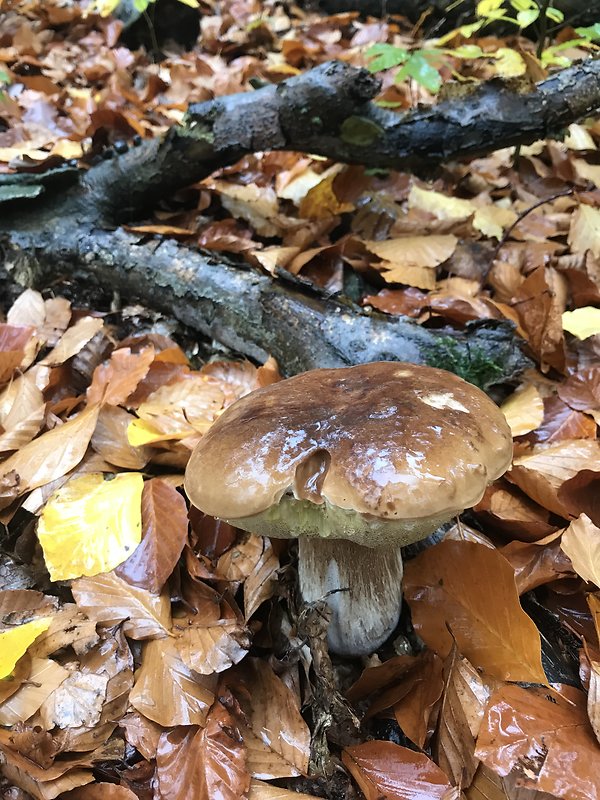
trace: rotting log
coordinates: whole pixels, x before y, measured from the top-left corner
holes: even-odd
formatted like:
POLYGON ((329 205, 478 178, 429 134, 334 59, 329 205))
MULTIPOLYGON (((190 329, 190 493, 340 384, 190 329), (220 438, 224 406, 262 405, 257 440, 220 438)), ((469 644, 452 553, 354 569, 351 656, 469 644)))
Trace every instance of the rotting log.
POLYGON ((260 360, 274 354, 286 375, 318 366, 328 367, 388 358, 445 366, 468 372, 469 364, 488 365, 477 378, 481 386, 511 381, 527 363, 508 323, 473 324, 466 332, 428 330, 406 319, 391 319, 359 309, 340 298, 327 298, 308 288, 291 287, 224 257, 204 254, 170 241, 147 241, 118 227, 120 223, 141 217, 166 195, 231 164, 248 153, 264 150, 291 150, 323 155, 337 160, 381 167, 415 169, 553 135, 600 106, 600 61, 590 60, 551 76, 530 92, 517 94, 500 81, 486 82, 467 96, 401 115, 380 108, 371 101, 380 88, 379 80, 366 71, 341 63, 328 63, 278 85, 191 106, 184 123, 162 136, 77 175, 68 170, 60 182, 30 175, 2 176, 0 198, 22 198, 3 205, 0 232, 5 264, 0 269, 0 288, 5 298, 15 286, 47 286, 62 279, 102 292, 117 292, 126 301, 136 300, 169 314, 182 323, 240 353, 260 360))

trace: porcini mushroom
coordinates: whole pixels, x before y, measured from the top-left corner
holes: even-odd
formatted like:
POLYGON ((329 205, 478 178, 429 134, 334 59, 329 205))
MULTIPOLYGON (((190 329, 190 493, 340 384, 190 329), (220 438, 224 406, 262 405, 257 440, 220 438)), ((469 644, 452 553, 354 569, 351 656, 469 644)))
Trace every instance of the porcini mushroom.
POLYGON ((402 547, 429 535, 445 522, 480 500, 488 483, 503 474, 512 461, 512 435, 501 411, 481 390, 445 370, 396 362, 376 362, 353 367, 313 370, 253 392, 230 406, 207 432, 193 452, 186 471, 185 488, 191 502, 201 510, 245 530, 272 537, 299 538, 299 581, 302 598, 309 603, 325 597, 333 613, 328 632, 330 650, 343 655, 362 655, 377 649, 395 629, 401 611, 402 547))

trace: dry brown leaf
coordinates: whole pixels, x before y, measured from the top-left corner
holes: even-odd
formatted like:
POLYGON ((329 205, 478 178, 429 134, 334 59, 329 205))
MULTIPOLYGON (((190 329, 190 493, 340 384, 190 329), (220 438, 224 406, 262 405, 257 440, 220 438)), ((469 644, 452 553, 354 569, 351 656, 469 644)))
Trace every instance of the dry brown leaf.
POLYGON ((71 327, 67 329, 52 351, 38 363, 49 366, 56 366, 62 364, 70 358, 79 353, 92 338, 103 328, 104 324, 102 319, 95 317, 88 316, 80 319, 71 327))
POLYGON ((14 497, 62 477, 77 466, 85 454, 96 424, 99 411, 98 407, 91 407, 83 411, 67 422, 43 434, 20 449, 0 464, 0 481, 4 482, 12 475, 16 476, 14 488, 5 493, 0 493, 0 508, 6 507, 14 497))
POLYGON ((0 399, 0 423, 4 431, 0 437, 0 453, 19 449, 31 441, 40 430, 44 421, 46 406, 42 392, 36 382, 36 376, 32 371, 18 377, 5 391, 0 399), (3 414, 2 405, 8 406, 3 414))
POLYGON ((145 482, 142 494, 142 540, 128 559, 115 569, 116 575, 133 585, 145 589, 154 594, 159 594, 176 565, 187 541, 188 525, 187 507, 183 496, 173 487, 158 477, 145 482))
POLYGON ((542 370, 547 371, 550 366, 563 373, 565 366, 565 346, 562 319, 563 306, 555 288, 558 278, 558 273, 550 268, 538 267, 526 278, 515 294, 513 300, 522 327, 526 333, 530 346, 540 361, 542 370))
POLYGON ((321 175, 321 179, 318 184, 310 188, 299 204, 299 213, 301 217, 312 219, 322 219, 353 211, 355 207, 353 203, 340 201, 335 192, 333 183, 340 171, 345 168, 341 165, 335 165, 321 175))
POLYGON ((269 539, 261 536, 263 541, 261 554, 254 567, 244 582, 244 609, 245 619, 249 620, 262 603, 274 596, 278 579, 279 560, 269 539))
POLYGON ((234 718, 220 703, 216 703, 209 716, 205 728, 176 728, 161 735, 157 755, 157 774, 161 800, 218 800, 242 800, 247 797, 250 786, 250 776, 247 770, 245 748, 234 718))
POLYGON ((235 219, 242 219, 248 222, 260 236, 272 237, 281 235, 285 232, 287 224, 291 227, 299 227, 302 223, 294 218, 289 218, 280 213, 277 195, 271 187, 258 186, 253 183, 246 185, 239 185, 217 180, 211 180, 210 187, 219 193, 222 204, 235 219))
POLYGON ((583 369, 572 375, 563 383, 558 386, 558 394, 561 399, 572 408, 576 410, 583 411, 600 408, 600 367, 590 367, 592 368, 583 369))
POLYGON ((10 698, 0 705, 0 725, 11 726, 30 718, 69 675, 68 671, 53 660, 34 657, 31 661, 31 670, 27 680, 10 698))
POLYGON ((410 190, 408 201, 409 208, 414 208, 431 214, 441 220, 452 220, 467 219, 475 213, 477 207, 469 200, 452 197, 436 191, 423 189, 413 184, 410 190))
POLYGON ((176 637, 177 646, 182 659, 190 669, 202 675, 208 675, 226 670, 244 658, 250 646, 251 640, 250 632, 236 620, 221 620, 211 623, 204 623, 200 615, 173 619, 173 631, 176 637))
POLYGON ((134 416, 122 408, 111 406, 103 406, 100 411, 96 428, 91 440, 92 448, 108 462, 122 468, 134 470, 141 470, 150 461, 153 450, 149 447, 143 446, 135 447, 129 444, 127 436, 127 427, 135 420, 134 416))
POLYGON ((477 743, 476 755, 489 767, 502 776, 512 773, 518 778, 522 786, 575 800, 589 800, 600 795, 600 773, 597 768, 600 749, 587 718, 585 693, 571 687, 559 685, 560 692, 550 688, 536 689, 525 689, 515 685, 505 685, 497 690, 490 698, 477 743))
POLYGON ((436 283, 436 273, 435 268, 428 267, 409 264, 407 265, 399 265, 384 261, 374 265, 381 273, 384 280, 389 283, 400 283, 410 287, 428 290, 434 290, 436 283))
POLYGON ((597 740, 600 742, 600 662, 590 658, 589 661, 590 666, 589 681, 587 699, 587 709, 589 720, 597 740))
POLYGON ((237 720, 248 749, 248 767, 253 777, 267 779, 296 776, 307 773, 310 751, 310 732, 300 713, 296 696, 273 671, 267 663, 256 658, 250 658, 226 676, 225 680, 239 702, 244 715, 243 720, 237 720))
POLYGON ((443 541, 405 564, 404 593, 411 608, 414 628, 431 649, 444 657, 450 652, 453 643, 448 627, 460 650, 475 667, 482 668, 492 676, 506 680, 542 682, 546 680, 541 662, 539 634, 534 624, 521 608, 511 565, 495 550, 465 541, 443 541))
POLYGON ((439 767, 424 754, 413 751, 388 741, 373 741, 346 748, 342 753, 342 761, 365 795, 366 800, 414 800, 420 798, 431 800, 459 800, 459 791, 450 785, 446 776, 439 767))
POLYGON ((16 369, 21 366, 26 354, 26 350, 32 339, 34 330, 31 326, 11 325, 4 323, 0 323, 0 384, 7 382, 12 376, 16 369))
POLYGON ((368 250, 394 267, 436 267, 448 259, 456 249, 457 239, 452 235, 434 235, 430 236, 410 236, 378 241, 367 240, 364 244, 368 250))
POLYGON ((596 526, 586 514, 581 514, 577 519, 573 521, 563 533, 561 541, 561 548, 571 561, 574 569, 583 579, 600 587, 600 528, 596 526))
POLYGON ((197 676, 183 663, 173 638, 151 640, 144 645, 141 666, 135 677, 135 683, 130 695, 130 703, 138 712, 154 722, 166 727, 181 725, 204 725, 215 694, 217 676, 197 676))
POLYGON ((550 445, 535 445, 531 452, 514 459, 512 468, 506 477, 518 486, 531 498, 545 508, 567 519, 570 514, 559 498, 558 492, 563 483, 572 478, 583 469, 600 470, 600 443, 596 440, 568 440, 550 445))
POLYGON ((445 689, 440 711, 437 735, 435 739, 433 754, 436 762, 451 779, 453 784, 464 789, 470 785, 476 772, 479 762, 474 756, 475 744, 487 702, 491 693, 491 688, 465 657, 461 656, 455 645, 444 666, 445 676, 445 689))
POLYGON ((46 312, 44 300, 42 296, 38 291, 31 289, 25 289, 14 302, 6 314, 6 322, 11 325, 22 326, 30 326, 38 331, 44 323, 46 318, 46 312))
POLYGON ((152 594, 146 590, 129 584, 113 572, 74 580, 71 587, 78 607, 91 618, 106 625, 114 625, 124 621, 123 630, 128 637, 138 640, 166 637, 171 626, 169 595, 163 592, 160 596, 152 594))
POLYGON ((93 374, 92 382, 87 391, 87 399, 90 404, 100 403, 113 406, 124 404, 126 400, 135 390, 142 379, 146 376, 155 357, 154 347, 148 346, 133 354, 129 348, 123 348, 113 351, 108 362, 97 367, 93 374))

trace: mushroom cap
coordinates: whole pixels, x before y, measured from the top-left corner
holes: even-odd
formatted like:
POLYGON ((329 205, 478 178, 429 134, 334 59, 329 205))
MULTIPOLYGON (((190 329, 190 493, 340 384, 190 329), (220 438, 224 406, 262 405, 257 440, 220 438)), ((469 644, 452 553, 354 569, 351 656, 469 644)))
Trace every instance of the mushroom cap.
POLYGON ((211 427, 192 453, 186 472, 185 488, 193 504, 204 512, 266 535, 294 537, 301 533, 347 538, 371 547, 397 543, 403 545, 427 535, 441 523, 480 500, 488 483, 506 472, 512 457, 512 436, 502 412, 481 390, 445 370, 396 362, 375 362, 353 367, 313 370, 253 392, 231 405, 211 427), (276 510, 288 506, 304 509, 308 520, 295 526, 293 513, 276 510), (319 519, 328 514, 333 518, 335 532, 320 529, 319 519))

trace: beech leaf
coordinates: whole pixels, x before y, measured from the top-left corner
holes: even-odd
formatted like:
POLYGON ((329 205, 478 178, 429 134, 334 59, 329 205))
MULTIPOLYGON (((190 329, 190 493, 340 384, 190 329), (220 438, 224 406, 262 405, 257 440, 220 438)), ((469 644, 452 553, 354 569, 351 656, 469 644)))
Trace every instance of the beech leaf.
POLYGON ((25 653, 38 636, 49 628, 52 618, 40 618, 0 631, 0 679, 6 678, 13 670, 17 662, 25 653))
POLYGON ((562 535, 561 548, 570 559, 576 572, 584 579, 600 587, 600 528, 596 526, 586 514, 582 514, 572 522, 562 535))
POLYGON ((406 564, 404 580, 405 596, 410 606, 415 629, 431 649, 445 657, 451 651, 452 641, 449 628, 460 650, 475 667, 481 668, 493 676, 505 680, 538 682, 545 683, 546 679, 541 663, 539 634, 534 624, 521 608, 512 568, 497 550, 470 542, 445 540, 424 552, 406 564))

